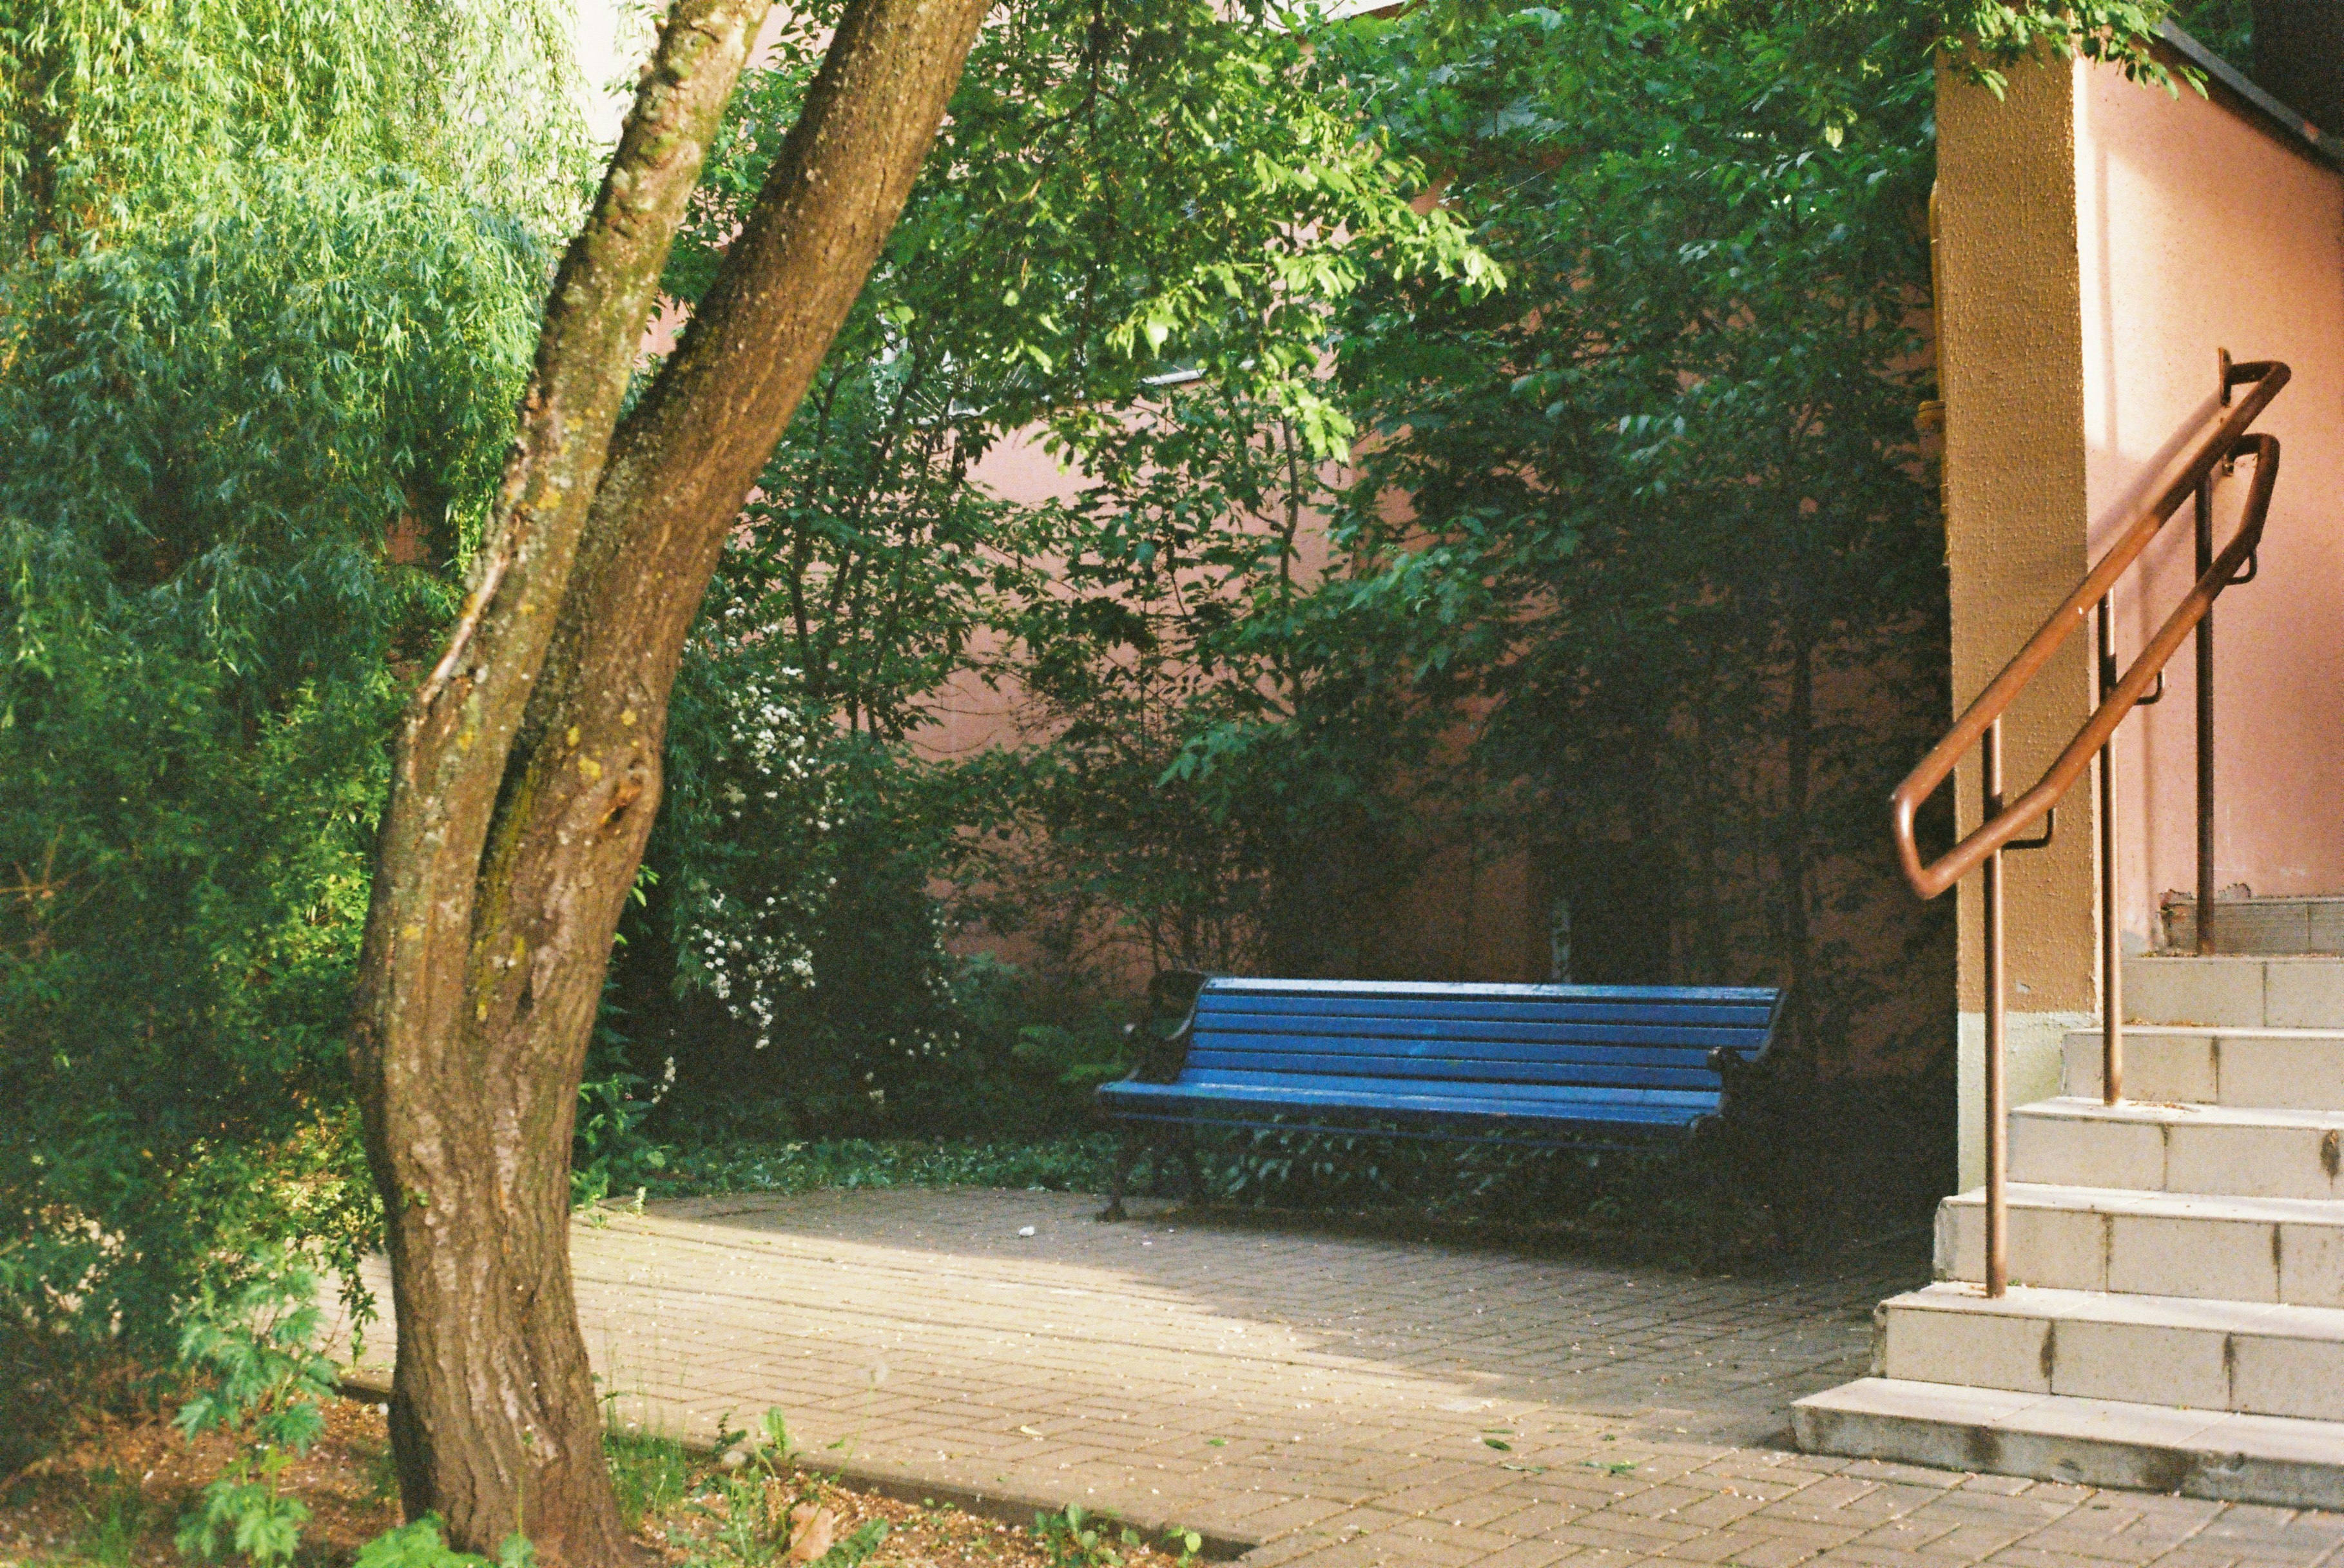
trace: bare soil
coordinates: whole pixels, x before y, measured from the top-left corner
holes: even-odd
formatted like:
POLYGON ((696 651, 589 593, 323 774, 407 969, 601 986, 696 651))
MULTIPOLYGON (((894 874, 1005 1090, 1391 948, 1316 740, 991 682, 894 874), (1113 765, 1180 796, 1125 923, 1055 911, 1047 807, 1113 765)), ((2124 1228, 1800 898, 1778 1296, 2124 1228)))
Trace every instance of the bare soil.
MULTIPOLYGON (((844 1543, 872 1520, 885 1521, 889 1532, 861 1568, 1179 1568, 1172 1554, 1127 1544, 1110 1528, 1096 1553, 1083 1553, 948 1505, 902 1502, 837 1484, 813 1469, 780 1465, 772 1474, 729 1475, 707 1456, 670 1452, 662 1457, 619 1459, 634 1469, 646 1506, 635 1533, 648 1563, 722 1568, 805 1568, 790 1549, 794 1536, 803 1556, 828 1536, 844 1543)), ((235 1455, 235 1446, 217 1433, 190 1443, 160 1415, 95 1417, 66 1449, 0 1484, 0 1564, 65 1568, 176 1568, 185 1563, 172 1543, 179 1521, 235 1455)), ((354 1399, 328 1402, 325 1436, 285 1472, 284 1483, 311 1512, 293 1568, 347 1568, 365 1543, 403 1522, 381 1407, 354 1399)))

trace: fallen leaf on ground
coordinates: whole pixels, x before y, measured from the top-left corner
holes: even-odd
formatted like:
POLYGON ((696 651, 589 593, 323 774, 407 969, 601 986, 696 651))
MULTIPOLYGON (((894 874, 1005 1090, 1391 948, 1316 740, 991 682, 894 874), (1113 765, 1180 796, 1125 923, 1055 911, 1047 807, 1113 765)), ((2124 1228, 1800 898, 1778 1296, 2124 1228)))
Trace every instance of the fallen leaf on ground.
POLYGON ((831 1510, 807 1502, 791 1510, 792 1529, 788 1556, 793 1563, 811 1563, 827 1554, 836 1541, 837 1517, 831 1510))

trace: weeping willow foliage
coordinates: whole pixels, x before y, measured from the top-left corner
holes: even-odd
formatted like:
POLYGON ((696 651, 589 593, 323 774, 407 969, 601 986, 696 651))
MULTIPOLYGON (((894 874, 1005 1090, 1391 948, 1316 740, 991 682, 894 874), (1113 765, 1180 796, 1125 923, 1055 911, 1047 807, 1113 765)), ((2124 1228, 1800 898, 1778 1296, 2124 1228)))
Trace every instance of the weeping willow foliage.
POLYGON ((401 164, 548 230, 567 228, 577 199, 585 138, 564 14, 543 0, 6 0, 0 15, 0 235, 11 255, 45 233, 69 238, 166 206, 204 206, 220 197, 211 180, 233 180, 238 163, 262 154, 334 161, 354 169, 401 164))
POLYGON ((351 1138, 339 1042, 399 673, 436 641, 470 538, 486 511, 558 239, 575 221, 590 159, 564 18, 551 0, 0 0, 0 1471, 102 1366, 167 1361, 179 1313, 280 1240, 320 1242, 346 1256, 368 1243, 371 1199, 351 1138))
POLYGON ((571 225, 586 170, 584 136, 565 36, 546 0, 66 0, 0 3, 0 425, 15 454, 0 479, 0 544, 11 564, 136 610, 278 689, 310 673, 317 652, 367 657, 431 585, 383 561, 386 532, 401 528, 425 562, 445 568, 481 512, 530 341, 551 239, 571 225))

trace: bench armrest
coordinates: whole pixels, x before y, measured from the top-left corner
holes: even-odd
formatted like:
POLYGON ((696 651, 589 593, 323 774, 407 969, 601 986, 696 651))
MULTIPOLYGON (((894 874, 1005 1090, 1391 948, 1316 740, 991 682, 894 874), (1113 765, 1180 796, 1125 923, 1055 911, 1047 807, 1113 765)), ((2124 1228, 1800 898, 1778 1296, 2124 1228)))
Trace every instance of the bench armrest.
POLYGON ((1768 1020, 1766 1032, 1756 1051, 1747 1054, 1723 1045, 1710 1050, 1705 1064, 1719 1076, 1721 1086, 1719 1106, 1703 1123, 1723 1123, 1733 1118, 1771 1117, 1774 1108, 1769 1103, 1776 1078, 1777 1061, 1773 1056, 1788 995, 1787 988, 1778 993, 1768 1020))
POLYGON ((1208 976, 1198 971, 1175 970, 1158 973, 1150 979, 1146 1016, 1125 1026, 1125 1037, 1137 1045, 1134 1065, 1121 1081, 1167 1084, 1177 1080, 1183 1069, 1193 1030, 1197 999, 1208 976))

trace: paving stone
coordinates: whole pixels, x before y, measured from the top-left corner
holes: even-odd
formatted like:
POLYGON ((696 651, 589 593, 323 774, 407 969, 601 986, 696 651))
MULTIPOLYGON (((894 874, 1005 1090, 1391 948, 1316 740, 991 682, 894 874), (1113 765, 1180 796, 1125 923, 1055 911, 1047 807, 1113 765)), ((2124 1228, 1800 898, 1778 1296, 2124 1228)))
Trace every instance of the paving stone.
POLYGON ((1739 1568, 1796 1568, 1797 1564, 1818 1559, 1820 1554, 1815 1548, 1786 1539, 1760 1539, 1738 1547, 1728 1561, 1739 1568))
MULTIPOLYGON (((1924 1258, 1733 1278, 1224 1225, 1159 1212, 1123 1227, 1091 1223, 1096 1199, 1040 1193, 897 1191, 689 1200, 574 1232, 573 1262, 588 1348, 621 1418, 699 1442, 775 1405, 814 1462, 1053 1506, 1067 1502, 1261 1543, 1246 1568, 1591 1568, 1694 1563, 1747 1568, 2344 1568, 2344 1515, 2257 1509, 1791 1452, 1775 1447, 1790 1401, 1865 1370, 1873 1302, 1926 1279, 1924 1258)), ((368 1331, 367 1363, 380 1380, 395 1341, 380 1323, 368 1331)))
POLYGON ((1906 1552, 1922 1551, 1931 1543, 1944 1538, 1958 1527, 1959 1522, 1954 1519, 1907 1516, 1882 1522, 1857 1537, 1854 1544, 1874 1545, 1906 1552))
POLYGON ((1532 1539, 1515 1541, 1477 1560, 1478 1568, 1548 1568, 1575 1554, 1577 1549, 1564 1543, 1532 1539))

